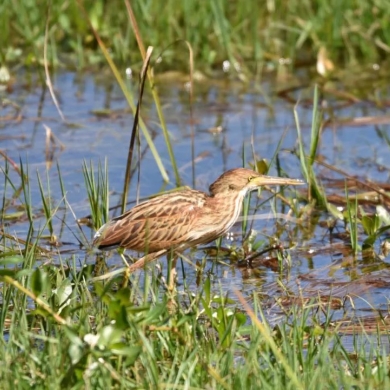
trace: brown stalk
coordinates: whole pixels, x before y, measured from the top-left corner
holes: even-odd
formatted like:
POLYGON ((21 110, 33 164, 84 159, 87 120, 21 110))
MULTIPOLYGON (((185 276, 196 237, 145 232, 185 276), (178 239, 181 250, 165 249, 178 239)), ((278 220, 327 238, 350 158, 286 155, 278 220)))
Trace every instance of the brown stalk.
POLYGON ((9 276, 2 276, 1 279, 3 279, 5 283, 12 285, 19 290, 29 297, 39 306, 47 312, 54 318, 56 322, 62 325, 66 325, 67 321, 58 314, 52 310, 52 308, 48 305, 41 299, 29 290, 27 289, 17 281, 12 278, 9 276))
POLYGON ((19 175, 20 177, 21 175, 21 173, 19 168, 15 162, 4 152, 0 149, 0 154, 13 168, 19 175))
POLYGON ((59 106, 59 104, 57 100, 51 80, 48 65, 47 56, 48 36, 48 32, 50 15, 51 7, 49 3, 45 29, 44 44, 44 65, 46 80, 46 84, 54 104, 63 122, 65 122, 66 121, 64 116, 59 106))
POLYGON ((365 182, 354 177, 350 175, 344 171, 331 165, 317 159, 315 159, 315 162, 320 165, 324 167, 341 175, 350 180, 352 180, 366 188, 367 188, 377 193, 385 198, 390 201, 390 195, 386 194, 379 186, 365 182))
POLYGON ((151 56, 153 49, 152 47, 149 47, 147 51, 146 55, 141 72, 140 77, 140 82, 139 97, 136 109, 130 141, 127 160, 126 169, 122 199, 122 203, 121 208, 123 214, 126 208, 126 204, 128 191, 130 180, 131 168, 131 164, 133 156, 135 140, 138 132, 138 128, 140 112, 141 105, 146 77, 146 73, 149 65, 151 56))

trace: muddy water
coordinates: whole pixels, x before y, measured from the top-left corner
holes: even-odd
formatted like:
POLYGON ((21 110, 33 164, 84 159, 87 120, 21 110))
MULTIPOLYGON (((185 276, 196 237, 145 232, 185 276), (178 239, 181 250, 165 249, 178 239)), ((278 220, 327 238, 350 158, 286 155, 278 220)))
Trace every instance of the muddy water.
MULTIPOLYGON (((59 164, 68 202, 78 219, 90 214, 82 171, 83 160, 97 164, 108 160, 111 205, 118 204, 122 190, 127 151, 133 118, 120 90, 105 77, 60 73, 54 77, 55 90, 67 123, 62 121, 49 95, 32 76, 19 73, 11 92, 1 92, 4 104, 0 112, 0 147, 10 161, 28 163, 32 204, 35 211, 37 228, 44 225, 41 200, 36 177, 37 171, 46 183, 47 153, 47 125, 54 137, 49 147, 54 163, 48 172, 54 207, 63 204, 55 161, 59 164)), ((269 174, 276 175, 283 171, 293 178, 301 178, 299 160, 293 152, 297 146, 297 134, 292 101, 300 101, 297 110, 305 143, 309 146, 312 115, 313 87, 298 88, 286 95, 276 93, 286 86, 266 81, 261 86, 245 87, 239 83, 209 81, 195 86, 192 118, 189 109, 189 97, 184 82, 162 82, 158 88, 173 145, 174 153, 183 183, 207 191, 208 185, 227 169, 251 163, 254 159, 272 161, 279 146, 277 157, 279 173, 274 159, 269 174), (191 160, 192 140, 194 144, 196 174, 194 179, 191 160), (194 139, 190 136, 193 123, 194 139)), ((274 218, 274 213, 288 213, 289 209, 280 199, 264 203, 253 195, 251 200, 252 227, 256 241, 266 246, 278 239, 285 249, 292 265, 279 272, 275 265, 276 253, 267 254, 253 261, 249 268, 245 262, 238 267, 235 259, 228 257, 216 262, 208 256, 204 275, 212 274, 216 292, 221 286, 233 296, 236 288, 249 297, 254 292, 260 296, 271 320, 278 321, 283 307, 302 303, 301 298, 320 297, 326 300, 330 292, 336 301, 335 319, 353 315, 360 317, 375 316, 378 310, 387 315, 390 274, 388 257, 380 253, 379 242, 371 256, 353 258, 348 250, 343 221, 339 221, 331 235, 326 223, 329 215, 321 211, 305 217, 303 222, 274 218)), ((353 101, 329 93, 321 96, 321 104, 332 123, 324 128, 318 154, 325 163, 363 180, 386 183, 389 176, 388 150, 389 122, 384 109, 368 98, 353 101), (357 125, 351 119, 369 116, 383 119, 357 125)), ((141 157, 140 194, 141 198, 175 186, 174 176, 163 135, 158 124, 157 114, 150 96, 146 96, 141 111, 170 177, 168 185, 164 182, 145 140, 141 139, 141 157)), ((61 207, 53 220, 55 232, 62 245, 57 249, 65 259, 75 256, 79 264, 95 262, 95 257, 79 247, 73 233, 78 234, 72 213, 61 207)), ((319 165, 316 171, 330 194, 344 195, 343 175, 319 165), (334 186, 332 179, 341 179, 340 188, 334 186)), ((22 219, 9 219, 5 230, 21 239, 25 237, 28 225, 22 219)), ((233 229, 233 240, 224 238, 223 247, 242 246, 241 226, 239 222, 233 229)), ((193 266, 184 262, 187 283, 196 288, 196 273, 193 266)), ((207 255, 203 250, 189 252, 188 256, 193 262, 200 261, 207 255)), ((119 256, 115 252, 107 261, 110 266, 122 266, 119 256)), ((129 201, 136 198, 136 180, 132 181, 129 201)), ((7 215, 15 212, 20 201, 16 200, 7 210, 7 215)), ((16 184, 21 181, 11 166, 9 174, 16 184)), ((286 189, 286 197, 297 197, 295 190, 286 189)), ((85 227, 84 233, 90 239, 94 233, 85 227)), ((367 205, 366 211, 375 211, 374 205, 367 205)), ((271 196, 270 192, 262 192, 263 199, 271 196)), ((4 191, 4 179, 0 183, 0 192, 4 191)), ((6 198, 12 197, 9 185, 6 198)), ((5 161, 2 157, 0 167, 5 168, 5 161)), ((138 85, 129 81, 135 91, 138 85)), ((179 268, 179 281, 182 276, 179 268)))

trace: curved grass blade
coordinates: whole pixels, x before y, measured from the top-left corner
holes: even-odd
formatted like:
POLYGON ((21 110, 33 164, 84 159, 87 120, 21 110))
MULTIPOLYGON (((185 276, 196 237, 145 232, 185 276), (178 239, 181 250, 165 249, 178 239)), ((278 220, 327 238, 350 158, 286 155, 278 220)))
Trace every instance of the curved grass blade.
MULTIPOLYGON (((181 182, 179 172, 175 158, 166 123, 162 109, 161 104, 157 90, 154 86, 154 80, 153 75, 151 71, 147 70, 147 76, 150 83, 152 95, 154 100, 159 120, 163 133, 164 138, 166 143, 171 162, 175 175, 176 185, 179 186, 181 182)), ((142 40, 136 19, 131 6, 128 0, 125 0, 125 2, 131 24, 136 37, 137 44, 144 62, 146 61, 146 54, 145 47, 142 40)))
MULTIPOLYGON (((136 113, 136 108, 133 97, 130 93, 118 69, 114 63, 105 45, 101 39, 99 34, 93 26, 89 17, 83 5, 82 0, 77 0, 78 4, 85 16, 86 20, 87 20, 91 30, 93 33, 105 58, 111 69, 128 103, 134 114, 136 113)), ((164 181, 169 181, 168 175, 160 157, 155 146, 144 121, 140 118, 139 122, 141 130, 152 153, 164 181)))

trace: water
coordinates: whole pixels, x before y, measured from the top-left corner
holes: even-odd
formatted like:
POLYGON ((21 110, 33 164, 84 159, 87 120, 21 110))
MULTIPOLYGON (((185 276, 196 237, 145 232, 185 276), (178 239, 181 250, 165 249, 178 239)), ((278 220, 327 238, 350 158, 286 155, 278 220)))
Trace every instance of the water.
MULTIPOLYGON (((12 162, 29 164, 31 197, 36 217, 36 227, 43 226, 42 204, 35 172, 46 182, 46 124, 55 136, 57 148, 54 152, 54 161, 58 161, 66 191, 66 199, 78 219, 90 214, 82 171, 82 161, 92 161, 95 166, 107 159, 109 170, 111 206, 119 203, 123 184, 128 147, 133 118, 120 90, 109 78, 65 72, 56 74, 53 82, 67 125, 62 122, 48 92, 43 92, 38 81, 20 72, 12 91, 2 96, 21 108, 19 115, 9 103, 0 112, 0 133, 1 149, 12 162), (97 115, 103 110, 110 112, 109 116, 97 115)), ((245 87, 238 83, 211 82, 195 85, 193 117, 189 115, 188 94, 183 81, 171 84, 160 84, 160 95, 182 181, 191 187, 193 182, 191 158, 191 121, 194 127, 195 171, 195 188, 205 190, 225 170, 253 162, 254 158, 272 160, 281 141, 278 157, 281 169, 293 178, 302 178, 298 158, 291 152, 298 147, 293 105, 273 92, 283 87, 267 81, 261 85, 264 95, 255 87, 245 87)), ((281 308, 274 304, 275 296, 287 296, 276 281, 283 281, 289 296, 327 297, 330 291, 345 302, 344 309, 335 316, 343 319, 346 310, 364 316, 368 310, 387 309, 389 291, 388 256, 372 256, 354 259, 347 253, 342 239, 330 236, 325 222, 330 215, 322 213, 298 225, 293 221, 272 218, 273 212, 286 213, 290 209, 279 200, 273 200, 261 206, 252 222, 258 238, 268 244, 276 236, 289 251, 292 266, 280 272, 262 263, 255 263, 254 268, 237 267, 231 259, 224 259, 225 264, 208 261, 205 269, 212 273, 216 292, 221 287, 232 296, 237 288, 249 298, 254 292, 260 294, 265 305, 271 307, 269 315, 277 318, 281 308)), ((389 125, 385 124, 330 126, 323 129, 318 158, 352 176, 387 183, 390 172, 387 165, 389 125)), ((165 184, 143 137, 141 143, 142 155, 140 185, 141 198, 176 186, 166 147, 151 98, 146 95, 142 107, 142 115, 151 131, 157 149, 168 171, 170 182, 165 184)), ((80 248, 72 232, 78 231, 72 214, 61 209, 53 220, 55 233, 63 244, 58 249, 65 258, 75 255, 80 262, 94 263, 95 257, 80 248)), ((384 111, 367 100, 341 107, 340 100, 330 94, 320 98, 328 117, 337 120, 367 116, 384 116, 384 111)), ((290 98, 301 101, 297 108, 303 136, 308 151, 313 108, 305 102, 312 98, 313 88, 306 88, 291 92, 290 98)), ((344 179, 340 174, 321 165, 317 167, 318 178, 323 181, 328 193, 344 195, 344 186, 336 188, 329 179, 344 179)), ((54 163, 48 172, 54 207, 62 204, 57 169, 54 163)), ((8 220, 6 230, 20 239, 25 238, 28 225, 20 220, 8 220)), ((196 274, 193 266, 184 263, 188 283, 196 288, 196 274)), ((240 223, 232 229, 236 240, 224 240, 224 246, 241 244, 240 223)), ((187 253, 192 261, 203 260, 205 251, 187 253)), ((115 252, 109 260, 110 265, 122 266, 120 257, 115 252)), ((132 180, 129 199, 134 200, 136 195, 136 180, 132 180)), ((11 177, 15 183, 21 182, 12 168, 11 177)), ((17 202, 6 210, 11 213, 18 209, 17 202)), ((262 203, 252 195, 252 207, 262 203)), ((268 174, 277 175, 274 162, 268 174)), ((86 236, 91 239, 94 233, 85 227, 86 236)), ((345 230, 342 222, 337 225, 339 232, 345 230)), ((0 191, 4 192, 4 180, 0 180, 0 191)), ((365 206, 366 211, 373 211, 373 206, 365 206)), ((12 194, 8 185, 7 198, 12 194)), ((263 198, 271 195, 264 191, 263 198)), ((381 253, 378 244, 375 252, 381 253)), ((2 158, 1 167, 6 165, 2 158)))

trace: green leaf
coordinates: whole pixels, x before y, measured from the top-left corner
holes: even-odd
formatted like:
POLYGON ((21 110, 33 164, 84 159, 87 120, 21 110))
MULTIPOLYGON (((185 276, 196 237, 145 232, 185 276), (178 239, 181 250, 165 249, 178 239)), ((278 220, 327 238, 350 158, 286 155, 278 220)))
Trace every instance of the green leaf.
POLYGON ((212 300, 213 303, 217 303, 223 305, 230 304, 234 304, 237 302, 232 299, 227 297, 215 296, 212 300))
POLYGON ((372 224, 373 226, 372 220, 369 216, 365 215, 366 216, 362 216, 361 220, 363 228, 366 234, 370 235, 371 233, 372 235, 372 224))
POLYGON ((378 229, 377 234, 378 237, 389 230, 390 230, 390 225, 386 225, 388 226, 384 226, 378 229))
POLYGON ((18 273, 17 272, 16 270, 8 269, 1 269, 0 272, 0 277, 3 276, 9 276, 16 277, 14 276, 18 273))
POLYGON ((108 307, 108 311, 109 317, 115 320, 115 325, 118 329, 122 329, 123 330, 128 329, 130 325, 129 324, 127 311, 125 306, 124 305, 120 305, 119 302, 111 302, 108 307))
POLYGON ((113 354, 118 355, 125 356, 128 358, 127 362, 128 364, 132 364, 137 358, 142 351, 142 347, 140 346, 130 346, 123 342, 119 342, 121 343, 112 344, 110 348, 110 350, 113 354))
POLYGON ((363 250, 364 249, 368 249, 372 247, 373 247, 374 244, 377 238, 377 236, 375 233, 374 235, 370 235, 369 237, 365 239, 362 245, 363 250))
POLYGON ((37 309, 31 310, 29 314, 32 316, 40 316, 44 318, 48 318, 50 317, 49 313, 45 310, 39 307, 35 308, 37 309))
POLYGON ((5 214, 3 217, 4 220, 13 220, 18 219, 24 216, 25 215, 25 211, 18 211, 13 213, 5 214))
POLYGON ((20 255, 14 255, 10 256, 7 256, 1 259, 0 261, 0 265, 18 264, 23 263, 24 259, 24 257, 20 255))
POLYGON ((58 306, 62 305, 68 300, 71 295, 73 291, 71 283, 69 279, 65 279, 60 283, 59 287, 53 290, 53 294, 57 296, 58 300, 58 306))
POLYGON ((380 219, 377 214, 375 214, 371 216, 366 215, 362 216, 361 220, 364 230, 367 235, 372 235, 376 234, 382 223, 380 219))
POLYGON ((237 322, 237 326, 239 327, 243 326, 246 322, 247 320, 247 316, 245 314, 238 312, 234 314, 237 322))
POLYGON ((344 216, 342 212, 337 207, 330 203, 328 203, 327 207, 329 212, 336 218, 342 220, 344 220, 344 216))
POLYGON ((211 284, 210 277, 207 277, 206 281, 205 279, 204 287, 205 299, 204 297, 205 305, 208 306, 210 305, 211 297, 211 284))
POLYGON ((33 292, 36 296, 38 296, 48 291, 49 286, 47 273, 44 270, 37 268, 33 273, 30 279, 30 285, 33 292))
POLYGON ((68 338, 71 343, 79 346, 80 347, 84 346, 84 342, 83 342, 75 331, 68 327, 64 327, 63 329, 65 334, 68 338))
POLYGON ((158 304, 149 311, 145 318, 145 322, 149 324, 155 320, 157 320, 162 314, 166 312, 166 305, 162 303, 158 304))
POLYGON ((98 332, 99 336, 98 345, 101 347, 108 347, 117 343, 121 342, 122 338, 122 334, 123 332, 119 329, 112 325, 109 325, 104 327, 98 332))
POLYGON ((177 323, 177 327, 179 327, 186 323, 191 321, 192 320, 192 316, 188 315, 183 315, 179 320, 177 323))
POLYGON ((256 168, 258 173, 261 174, 267 174, 269 170, 269 165, 265 159, 261 159, 263 160, 258 160, 256 163, 256 168))
POLYGON ((33 272, 33 270, 29 269, 21 269, 16 272, 15 278, 20 280, 21 278, 25 277, 29 277, 33 272))
POLYGON ((71 362, 73 365, 78 363, 83 356, 84 350, 84 349, 80 347, 81 346, 75 344, 71 344, 69 347, 68 351, 71 361, 71 362))

